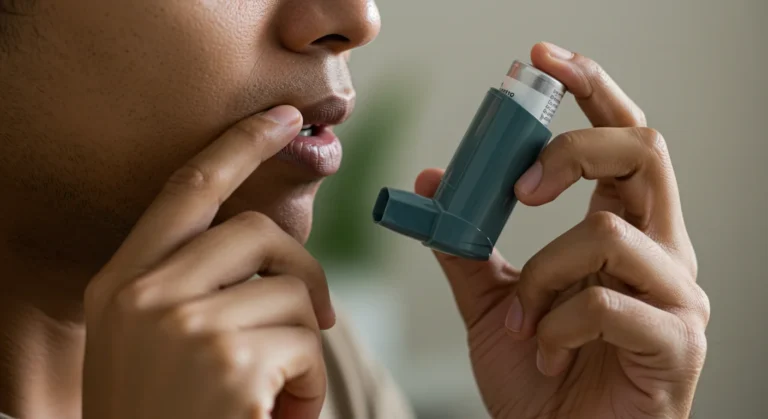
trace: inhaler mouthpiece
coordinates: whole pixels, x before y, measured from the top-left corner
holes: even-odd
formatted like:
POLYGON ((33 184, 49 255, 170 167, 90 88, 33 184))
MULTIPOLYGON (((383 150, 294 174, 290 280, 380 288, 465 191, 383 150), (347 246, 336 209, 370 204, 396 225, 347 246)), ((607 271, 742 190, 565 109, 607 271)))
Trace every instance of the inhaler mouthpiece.
POLYGON ((475 260, 487 260, 517 201, 514 195, 514 184, 535 161, 552 135, 548 128, 566 91, 564 85, 552 77, 528 64, 515 60, 499 88, 490 88, 445 172, 440 185, 432 200, 410 192, 385 187, 380 191, 373 209, 374 222, 400 234, 416 239, 435 250, 452 255, 475 260))

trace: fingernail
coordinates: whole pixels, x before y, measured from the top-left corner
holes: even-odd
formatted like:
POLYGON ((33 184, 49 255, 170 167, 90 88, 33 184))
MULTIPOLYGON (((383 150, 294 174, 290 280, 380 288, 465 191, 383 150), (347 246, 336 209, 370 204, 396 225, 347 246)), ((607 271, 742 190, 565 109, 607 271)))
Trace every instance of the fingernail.
POLYGON ((548 42, 543 43, 547 48, 550 56, 557 59, 564 60, 569 60, 574 57, 574 53, 563 48, 548 42))
POLYGON ((521 331, 523 323, 523 309, 519 298, 515 296, 506 318, 505 323, 506 328, 513 332, 517 333, 521 331))
POLYGON ((516 186, 519 192, 528 195, 534 192, 538 186, 542 178, 543 172, 543 167, 540 161, 537 161, 534 165, 529 168, 518 181, 516 186))
POLYGON ((273 108, 261 114, 263 116, 272 120, 277 123, 281 125, 295 125, 301 118, 301 114, 295 107, 281 105, 273 108))

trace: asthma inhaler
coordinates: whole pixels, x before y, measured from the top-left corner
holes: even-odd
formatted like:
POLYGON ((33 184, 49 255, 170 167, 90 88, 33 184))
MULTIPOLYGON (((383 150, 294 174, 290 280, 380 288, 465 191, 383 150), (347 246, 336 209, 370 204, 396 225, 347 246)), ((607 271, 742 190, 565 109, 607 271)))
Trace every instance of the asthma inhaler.
POLYGON ((499 236, 517 202, 514 192, 515 183, 535 161, 552 136, 548 127, 566 91, 565 86, 554 78, 528 64, 515 60, 500 88, 491 88, 487 93, 449 165, 432 200, 410 192, 385 187, 380 191, 373 209, 374 222, 396 232, 420 241, 426 246, 443 253, 474 260, 488 260, 499 236))

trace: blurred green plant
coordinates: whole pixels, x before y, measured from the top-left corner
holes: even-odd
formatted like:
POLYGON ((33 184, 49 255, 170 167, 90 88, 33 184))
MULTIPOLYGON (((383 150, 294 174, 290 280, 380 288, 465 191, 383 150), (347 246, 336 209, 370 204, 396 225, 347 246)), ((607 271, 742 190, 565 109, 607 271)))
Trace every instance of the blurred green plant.
POLYGON ((380 79, 362 100, 358 98, 358 110, 352 119, 336 130, 344 144, 343 165, 337 174, 325 180, 319 191, 315 203, 313 229, 306 247, 321 263, 336 266, 356 266, 363 265, 374 268, 381 262, 380 251, 385 232, 373 223, 371 212, 378 193, 387 178, 399 168, 398 159, 409 139, 405 133, 418 116, 421 105, 425 98, 423 81, 414 76, 406 80, 399 76, 380 79))

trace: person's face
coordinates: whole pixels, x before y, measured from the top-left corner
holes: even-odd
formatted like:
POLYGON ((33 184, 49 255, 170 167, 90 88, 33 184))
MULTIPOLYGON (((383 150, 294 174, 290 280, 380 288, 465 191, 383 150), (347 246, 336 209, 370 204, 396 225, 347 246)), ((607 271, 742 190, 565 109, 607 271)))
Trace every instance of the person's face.
MULTIPOLYGON (((342 120, 351 110, 355 96, 347 66, 349 50, 368 43, 377 36, 381 22, 373 0, 91 0, 29 1, 31 6, 20 11, 30 16, 9 16, 6 31, 8 48, 0 62, 0 193, 14 198, 12 206, 4 210, 20 221, 27 216, 29 223, 71 226, 100 234, 103 227, 122 233, 140 216, 168 176, 236 121, 279 104, 291 104, 306 113, 329 99, 342 120)), ((264 164, 221 209, 224 216, 247 210, 263 211, 299 240, 308 238, 313 200, 321 176, 285 160, 273 159, 264 164)))

